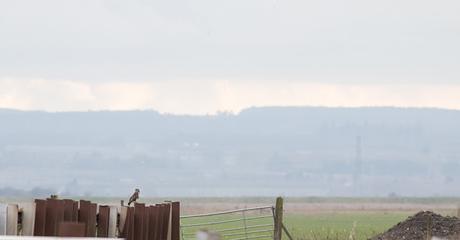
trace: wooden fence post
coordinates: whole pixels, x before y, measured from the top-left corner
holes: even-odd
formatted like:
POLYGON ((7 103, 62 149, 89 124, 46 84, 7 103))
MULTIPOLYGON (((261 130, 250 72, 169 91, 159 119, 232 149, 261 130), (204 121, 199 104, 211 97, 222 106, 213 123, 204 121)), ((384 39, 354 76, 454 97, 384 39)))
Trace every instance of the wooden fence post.
POLYGON ((274 240, 281 240, 282 236, 283 216, 283 199, 282 197, 278 197, 276 200, 274 226, 274 240))

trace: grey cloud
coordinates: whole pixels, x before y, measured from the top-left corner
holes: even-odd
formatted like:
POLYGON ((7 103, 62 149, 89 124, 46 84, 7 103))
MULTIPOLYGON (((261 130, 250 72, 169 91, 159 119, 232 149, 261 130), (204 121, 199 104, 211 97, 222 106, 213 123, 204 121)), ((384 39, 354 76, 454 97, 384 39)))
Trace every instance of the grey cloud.
POLYGON ((195 1, 176 0, 172 1, 1 1, 0 6, 0 77, 23 78, 37 77, 54 79, 107 80, 210 79, 218 78, 239 79, 277 79, 316 80, 334 82, 346 81, 415 82, 456 82, 460 76, 460 48, 457 43, 460 39, 460 4, 456 1, 364 1, 360 0, 346 1, 335 0, 323 1, 267 1, 259 0, 213 1, 209 0, 195 1))

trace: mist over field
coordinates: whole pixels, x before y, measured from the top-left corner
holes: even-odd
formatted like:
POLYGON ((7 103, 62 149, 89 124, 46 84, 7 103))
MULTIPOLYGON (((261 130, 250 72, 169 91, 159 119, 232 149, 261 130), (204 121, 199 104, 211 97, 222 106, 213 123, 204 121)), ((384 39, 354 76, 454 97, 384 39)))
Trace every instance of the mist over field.
POLYGON ((153 111, 116 111, 60 112, 21 111, 4 109, 0 111, 0 195, 9 196, 44 195, 57 192, 62 195, 111 196, 127 196, 136 187, 140 187, 144 196, 321 196, 460 196, 460 147, 460 111, 424 108, 397 108, 377 107, 355 108, 293 107, 258 107, 246 109, 237 114, 225 113, 214 115, 181 115, 163 114, 153 111))

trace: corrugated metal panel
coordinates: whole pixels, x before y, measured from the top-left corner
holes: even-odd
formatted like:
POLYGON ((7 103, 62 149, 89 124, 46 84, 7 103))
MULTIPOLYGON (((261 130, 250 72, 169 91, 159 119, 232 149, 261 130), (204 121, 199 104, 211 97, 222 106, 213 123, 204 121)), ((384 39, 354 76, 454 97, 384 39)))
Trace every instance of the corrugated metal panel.
POLYGON ((56 236, 57 234, 58 227, 58 223, 63 221, 64 219, 64 202, 56 199, 47 199, 46 208, 46 213, 45 232, 45 236, 56 236))
POLYGON ((170 212, 170 204, 162 204, 163 214, 162 213, 163 225, 161 230, 162 232, 162 238, 160 239, 167 239, 168 235, 169 224, 170 212))
POLYGON ((144 211, 144 215, 143 230, 143 240, 149 240, 149 224, 150 220, 149 213, 149 206, 146 206, 144 211))
POLYGON ((133 240, 135 239, 134 230, 134 224, 135 220, 134 208, 129 207, 127 213, 127 219, 125 225, 126 233, 126 237, 124 237, 128 240, 133 240))
POLYGON ((81 200, 80 201, 79 207, 78 222, 85 223, 86 225, 86 231, 85 236, 88 236, 90 231, 89 228, 90 211, 90 207, 91 203, 89 201, 81 200))
POLYGON ((144 236, 144 218, 145 208, 145 204, 134 203, 134 233, 135 231, 134 238, 136 240, 143 240, 144 236))
POLYGON ((178 202, 172 202, 171 205, 172 210, 171 211, 171 222, 170 220, 171 226, 171 240, 180 240, 180 203, 178 202))
POLYGON ((37 200, 39 199, 35 200, 36 208, 35 214, 34 229, 34 236, 45 236, 45 232, 46 214, 46 206, 47 202, 44 200, 37 200))
MULTIPOLYGON (((178 202, 174 203, 159 204, 152 206, 146 206, 145 204, 135 203, 134 207, 121 207, 119 211, 116 206, 99 206, 98 212, 98 205, 81 199, 79 203, 70 199, 63 200, 54 199, 40 200, 36 199, 34 203, 21 205, 22 213, 22 234, 26 235, 43 236, 53 236, 94 237, 97 235, 104 238, 111 237, 122 237, 128 240, 178 240, 179 232, 179 220, 180 214, 178 202), (120 210, 120 218, 117 217, 120 210)), ((17 235, 19 210, 17 205, 9 205, 4 204, 0 206, 0 222, 0 226, 3 234, 10 234, 17 235)))
POLYGON ((99 211, 97 221, 97 237, 108 237, 109 220, 110 210, 109 206, 99 206, 99 211))
POLYGON ((163 234, 165 232, 163 231, 164 225, 164 217, 165 213, 164 209, 163 204, 157 204, 158 210, 157 220, 156 229, 155 229, 157 233, 156 234, 156 238, 157 240, 161 240, 165 239, 166 235, 165 238, 163 234))
POLYGON ((69 222, 76 222, 77 220, 78 212, 78 208, 75 208, 75 201, 69 199, 65 199, 61 201, 63 201, 64 209, 64 221, 69 222))
POLYGON ((71 222, 60 222, 58 226, 58 229, 57 236, 62 237, 85 237, 86 233, 86 225, 85 223, 71 222))
POLYGON ((89 225, 88 228, 89 231, 86 237, 96 237, 96 233, 97 215, 97 204, 93 203, 90 204, 89 220, 88 225, 89 225))
POLYGON ((158 233, 157 229, 156 229, 158 221, 158 216, 159 210, 158 212, 159 207, 157 206, 151 206, 148 208, 149 222, 149 226, 148 237, 150 240, 154 240, 158 239, 157 237, 158 233))

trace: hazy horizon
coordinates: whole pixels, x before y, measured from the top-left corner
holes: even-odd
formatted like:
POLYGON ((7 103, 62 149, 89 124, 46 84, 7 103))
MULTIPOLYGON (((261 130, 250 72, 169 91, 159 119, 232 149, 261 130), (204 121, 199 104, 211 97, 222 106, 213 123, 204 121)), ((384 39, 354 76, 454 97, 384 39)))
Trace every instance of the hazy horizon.
POLYGON ((163 114, 153 111, 117 111, 50 113, 0 110, 0 167, 0 195, 24 195, 55 191, 64 195, 111 196, 127 195, 136 187, 140 187, 147 196, 273 196, 277 195, 300 196, 460 196, 458 174, 460 170, 459 157, 460 111, 454 110, 411 108, 334 108, 312 107, 261 107, 246 109, 238 114, 224 114, 195 116, 163 114))
POLYGON ((326 106, 304 105, 268 105, 264 106, 251 106, 244 108, 237 112, 222 110, 218 110, 212 113, 198 113, 194 114, 186 113, 180 113, 162 112, 152 108, 146 109, 125 109, 121 110, 101 109, 91 110, 93 109, 83 110, 71 110, 53 111, 41 109, 29 109, 7 108, 0 108, 0 111, 26 112, 59 113, 82 113, 115 112, 152 112, 157 113, 162 115, 183 116, 194 116, 198 117, 203 116, 230 115, 238 115, 245 111, 253 109, 266 108, 279 108, 300 109, 304 108, 317 109, 381 109, 392 109, 409 110, 413 109, 418 110, 435 110, 456 111, 460 111, 460 109, 451 108, 435 107, 430 107, 394 106, 385 105, 381 106, 326 106))

